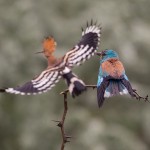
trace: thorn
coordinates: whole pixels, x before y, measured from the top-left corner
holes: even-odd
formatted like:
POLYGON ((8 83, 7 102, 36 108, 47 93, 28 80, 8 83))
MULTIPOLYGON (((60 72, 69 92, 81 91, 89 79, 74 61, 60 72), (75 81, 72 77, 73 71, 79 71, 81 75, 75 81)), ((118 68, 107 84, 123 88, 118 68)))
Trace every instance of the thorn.
POLYGON ((74 138, 72 136, 66 135, 64 136, 67 138, 74 138))
POLYGON ((61 128, 62 126, 62 122, 60 122, 56 125, 61 128))
POLYGON ((145 97, 143 97, 138 94, 136 89, 133 89, 133 93, 135 98, 140 101, 142 98, 145 102, 149 102, 150 104, 150 101, 148 99, 148 95, 145 97))
POLYGON ((57 125, 58 127, 62 127, 62 122, 61 121, 53 120, 51 121, 58 123, 57 125))
POLYGON ((64 140, 64 144, 65 143, 71 142, 71 141, 65 138, 64 140))
POLYGON ((145 98, 145 102, 149 102, 150 104, 150 101, 148 99, 148 94, 145 98))
POLYGON ((51 120, 51 121, 56 122, 61 122, 56 120, 51 120))

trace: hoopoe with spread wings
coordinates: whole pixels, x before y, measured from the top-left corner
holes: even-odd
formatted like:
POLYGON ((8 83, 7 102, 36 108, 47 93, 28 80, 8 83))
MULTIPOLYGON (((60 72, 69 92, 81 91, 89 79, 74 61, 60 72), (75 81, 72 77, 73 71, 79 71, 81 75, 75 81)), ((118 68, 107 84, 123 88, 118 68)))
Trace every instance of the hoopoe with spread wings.
POLYGON ((71 70, 72 67, 81 65, 83 63, 96 53, 97 50, 100 42, 101 31, 101 27, 92 21, 89 25, 87 22, 87 26, 84 31, 84 29, 82 29, 82 37, 80 41, 69 51, 62 57, 58 59, 54 57, 53 52, 54 52, 56 47, 56 43, 54 39, 51 37, 46 38, 43 42, 43 52, 47 58, 48 62, 48 67, 42 72, 40 74, 30 81, 21 86, 16 87, 14 88, 10 88, 0 89, 0 92, 5 92, 15 94, 27 95, 34 94, 40 94, 44 92, 46 92, 52 88, 60 79, 62 77, 66 80, 70 94, 74 97, 80 95, 84 90, 85 92, 86 88, 84 82, 77 77, 71 70))

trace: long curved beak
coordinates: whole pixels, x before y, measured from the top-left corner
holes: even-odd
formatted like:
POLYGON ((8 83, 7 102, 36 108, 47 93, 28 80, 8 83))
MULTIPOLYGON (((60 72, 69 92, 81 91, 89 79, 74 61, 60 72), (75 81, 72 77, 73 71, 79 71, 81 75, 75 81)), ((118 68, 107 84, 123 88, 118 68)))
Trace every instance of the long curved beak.
POLYGON ((39 52, 34 53, 36 54, 45 53, 43 52, 45 51, 41 51, 39 52))
POLYGON ((96 55, 101 56, 102 54, 102 52, 96 52, 96 55))

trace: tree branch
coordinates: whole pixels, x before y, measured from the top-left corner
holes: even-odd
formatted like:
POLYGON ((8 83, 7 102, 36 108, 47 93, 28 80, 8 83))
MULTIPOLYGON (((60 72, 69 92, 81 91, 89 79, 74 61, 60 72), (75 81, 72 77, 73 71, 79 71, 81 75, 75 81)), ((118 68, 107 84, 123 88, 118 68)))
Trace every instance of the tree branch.
MULTIPOLYGON (((71 141, 69 140, 73 137, 71 136, 69 136, 65 134, 64 124, 65 122, 66 117, 68 110, 67 95, 69 91, 67 88, 66 90, 60 93, 61 94, 63 95, 64 99, 63 98, 64 102, 64 109, 63 113, 62 118, 60 121, 52 120, 53 121, 58 123, 57 126, 60 127, 61 131, 62 139, 61 150, 64 150, 65 146, 66 143, 69 142, 71 141)), ((90 87, 94 89, 95 87, 96 89, 96 85, 86 85, 86 87, 90 87)))
MULTIPOLYGON (((64 99, 64 109, 61 121, 57 121, 53 120, 53 121, 58 123, 57 126, 60 127, 61 131, 62 139, 61 150, 64 150, 65 146, 66 143, 69 142, 71 141, 69 140, 73 137, 71 136, 69 136, 65 134, 64 124, 65 122, 66 117, 68 110, 67 95, 69 91, 68 89, 67 89, 63 91, 59 94, 62 94, 64 98, 63 101, 64 99)), ((139 99, 144 99, 146 103, 148 101, 149 103, 148 99, 148 95, 145 97, 140 96, 136 91, 137 90, 133 89, 133 92, 136 99, 141 100, 139 99)), ((88 88, 92 88, 94 89, 98 87, 95 85, 84 85, 88 88)))
POLYGON ((67 139, 72 137, 70 136, 66 136, 64 128, 64 124, 68 109, 67 98, 67 93, 63 93, 64 99, 64 110, 61 122, 57 125, 61 128, 62 140, 61 150, 64 150, 65 145, 67 142, 71 142, 67 139))
POLYGON ((61 121, 52 120, 52 121, 57 122, 58 122, 57 126, 60 127, 61 131, 62 139, 61 150, 64 150, 65 146, 66 143, 71 141, 68 139, 72 138, 72 137, 65 134, 64 123, 65 123, 65 119, 67 114, 68 108, 67 97, 67 93, 69 92, 62 92, 59 94, 63 94, 64 100, 63 98, 64 102, 63 100, 64 104, 64 109, 61 121))
POLYGON ((150 101, 148 99, 148 95, 147 95, 144 97, 143 97, 138 94, 136 89, 133 89, 133 93, 135 98, 140 101, 142 98, 145 102, 149 102, 150 104, 150 101))
MULTIPOLYGON (((85 85, 85 87, 89 88, 93 88, 94 89, 98 87, 95 85, 85 85)), ((66 90, 61 92, 60 94, 64 94, 69 92, 69 90, 67 88, 66 90)))

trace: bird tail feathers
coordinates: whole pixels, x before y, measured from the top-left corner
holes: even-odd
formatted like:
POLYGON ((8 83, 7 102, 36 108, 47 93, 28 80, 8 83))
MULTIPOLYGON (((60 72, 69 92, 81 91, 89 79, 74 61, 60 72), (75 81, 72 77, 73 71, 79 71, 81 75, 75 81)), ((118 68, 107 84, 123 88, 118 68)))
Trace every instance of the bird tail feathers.
POLYGON ((135 96, 131 85, 129 81, 123 77, 124 78, 117 79, 113 79, 109 77, 105 77, 107 78, 104 78, 100 85, 100 86, 97 87, 97 98, 99 107, 101 107, 102 106, 105 99, 106 98, 117 95, 129 94, 133 97, 135 96))
POLYGON ((109 97, 113 96, 118 95, 128 94, 128 90, 121 81, 122 80, 111 80, 110 79, 109 84, 105 91, 104 96, 105 97, 109 97))
POLYGON ((73 98, 74 97, 80 95, 82 92, 86 90, 86 87, 83 81, 79 79, 78 78, 77 76, 70 71, 70 72, 64 74, 63 76, 66 80, 68 87, 69 91, 73 98))

